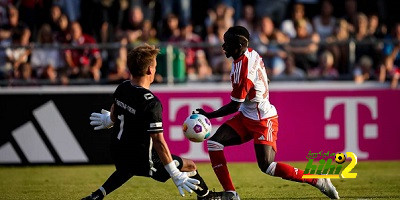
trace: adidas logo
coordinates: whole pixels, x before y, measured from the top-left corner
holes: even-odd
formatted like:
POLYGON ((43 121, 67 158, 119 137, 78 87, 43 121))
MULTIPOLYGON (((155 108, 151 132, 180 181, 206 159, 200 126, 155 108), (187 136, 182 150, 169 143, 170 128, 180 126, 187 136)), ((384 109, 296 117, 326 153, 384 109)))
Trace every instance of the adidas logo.
POLYGON ((258 139, 259 140, 265 140, 265 138, 262 134, 258 139))
MULTIPOLYGON (((89 161, 87 157, 60 113, 53 101, 49 101, 32 111, 35 119, 36 119, 42 131, 49 141, 62 162, 65 163, 85 163, 89 161)), ((55 159, 32 122, 33 121, 29 121, 12 131, 12 137, 15 139, 16 143, 29 163, 55 163, 55 159)), ((22 162, 16 150, 11 142, 8 142, 0 147, 0 164, 13 164, 22 162)))

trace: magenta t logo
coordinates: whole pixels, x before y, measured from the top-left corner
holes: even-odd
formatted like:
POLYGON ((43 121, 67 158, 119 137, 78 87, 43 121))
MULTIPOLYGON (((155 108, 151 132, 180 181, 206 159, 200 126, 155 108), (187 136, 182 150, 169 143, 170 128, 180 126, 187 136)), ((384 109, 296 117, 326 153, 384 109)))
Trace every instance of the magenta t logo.
MULTIPOLYGON (((363 159, 367 159, 369 155, 368 152, 361 151, 359 147, 359 137, 358 122, 359 124, 358 110, 357 106, 360 104, 365 106, 370 110, 372 119, 376 120, 378 118, 377 97, 326 97, 324 105, 324 114, 325 120, 331 119, 332 112, 335 107, 340 105, 344 105, 344 138, 345 142, 344 149, 340 152, 352 152, 356 154, 359 158, 363 159)), ((339 139, 340 137, 339 129, 340 125, 338 124, 325 124, 325 139, 330 140, 339 139)), ((378 139, 378 127, 375 123, 373 124, 364 124, 363 129, 363 139, 378 139)))

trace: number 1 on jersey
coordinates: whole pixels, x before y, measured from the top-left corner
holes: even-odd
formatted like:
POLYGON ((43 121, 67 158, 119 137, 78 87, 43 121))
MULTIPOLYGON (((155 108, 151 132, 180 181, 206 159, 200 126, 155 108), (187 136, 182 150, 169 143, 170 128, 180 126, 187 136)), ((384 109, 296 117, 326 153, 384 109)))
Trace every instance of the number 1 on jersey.
POLYGON ((122 136, 124 123, 124 115, 118 115, 118 119, 120 120, 120 130, 117 137, 118 139, 119 141, 121 137, 122 136))

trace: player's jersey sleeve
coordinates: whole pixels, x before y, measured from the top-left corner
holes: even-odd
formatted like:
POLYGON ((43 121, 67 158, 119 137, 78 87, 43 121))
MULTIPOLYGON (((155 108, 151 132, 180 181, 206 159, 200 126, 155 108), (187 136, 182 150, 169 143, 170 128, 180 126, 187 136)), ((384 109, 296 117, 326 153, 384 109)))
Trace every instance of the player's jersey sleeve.
POLYGON ((162 107, 161 103, 158 99, 153 101, 148 105, 146 112, 147 113, 145 122, 147 127, 147 132, 150 133, 159 133, 163 131, 162 116, 162 107))
POLYGON ((248 79, 247 74, 247 64, 248 66, 247 58, 245 58, 237 63, 233 63, 232 71, 231 73, 231 77, 232 85, 233 89, 231 93, 231 99, 238 102, 244 102, 249 91, 252 86, 252 82, 248 79))

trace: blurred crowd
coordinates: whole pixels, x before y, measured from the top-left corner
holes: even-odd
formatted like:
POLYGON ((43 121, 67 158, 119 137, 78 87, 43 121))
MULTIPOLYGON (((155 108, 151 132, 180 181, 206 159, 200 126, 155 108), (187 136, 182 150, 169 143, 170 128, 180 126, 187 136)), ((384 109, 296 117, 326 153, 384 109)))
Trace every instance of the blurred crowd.
MULTIPOLYGON (((126 56, 129 49, 144 42, 164 48, 169 43, 184 56, 173 56, 174 64, 181 62, 184 74, 184 81, 229 81, 232 60, 226 58, 221 47, 224 32, 231 26, 238 25, 246 27, 251 35, 250 47, 256 50, 263 58, 270 80, 353 80, 357 83, 373 80, 384 82, 390 80, 392 88, 396 88, 400 73, 400 44, 400 15, 396 11, 397 1, 380 0, 222 0, 57 0, 0 0, 0 85, 81 84, 118 83, 130 77, 126 64, 126 56)), ((157 82, 166 82, 166 76, 162 68, 156 79, 157 82)), ((166 56, 160 56, 159 67, 166 67, 166 56)))

